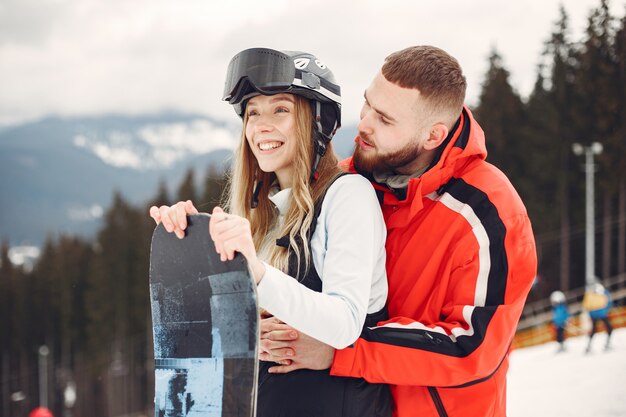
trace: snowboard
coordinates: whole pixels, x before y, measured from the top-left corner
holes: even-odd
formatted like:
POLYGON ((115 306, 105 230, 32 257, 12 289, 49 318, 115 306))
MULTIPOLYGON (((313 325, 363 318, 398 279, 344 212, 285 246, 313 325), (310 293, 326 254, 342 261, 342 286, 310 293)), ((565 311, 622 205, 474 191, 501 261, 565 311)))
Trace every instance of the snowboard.
POLYGON ((155 417, 255 417, 258 366, 257 349, 259 318, 255 285, 244 257, 240 253, 231 261, 222 262, 209 235, 209 214, 188 216, 188 226, 185 237, 181 239, 166 231, 161 223, 155 228, 152 239, 150 261, 150 291, 153 331, 155 367, 155 417))

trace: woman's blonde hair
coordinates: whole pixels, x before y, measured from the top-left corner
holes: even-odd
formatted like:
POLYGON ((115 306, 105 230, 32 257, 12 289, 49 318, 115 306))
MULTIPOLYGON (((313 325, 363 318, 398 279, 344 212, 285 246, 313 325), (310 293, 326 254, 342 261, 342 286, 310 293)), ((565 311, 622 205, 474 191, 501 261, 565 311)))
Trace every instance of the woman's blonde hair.
POLYGON ((341 171, 337 166, 337 159, 331 144, 328 144, 325 156, 321 158, 317 169, 319 177, 312 182, 311 173, 314 155, 314 128, 311 104, 307 99, 293 94, 295 101, 294 110, 296 121, 296 149, 293 161, 293 179, 290 202, 281 227, 277 225, 278 211, 269 199, 270 188, 276 181, 276 175, 272 172, 267 173, 262 171, 248 144, 245 133, 248 117, 245 111, 240 139, 226 189, 227 211, 246 218, 250 221, 253 240, 261 258, 284 272, 288 271, 290 249, 296 255, 299 266, 302 256, 305 262, 305 271, 309 269, 311 256, 308 243, 308 234, 313 221, 315 205, 323 195, 328 185, 341 171), (258 192, 258 205, 254 210, 251 206, 252 197, 256 184, 263 182, 258 192), (289 249, 276 245, 276 239, 289 235, 289 249), (300 251, 298 240, 303 243, 304 254, 300 251))

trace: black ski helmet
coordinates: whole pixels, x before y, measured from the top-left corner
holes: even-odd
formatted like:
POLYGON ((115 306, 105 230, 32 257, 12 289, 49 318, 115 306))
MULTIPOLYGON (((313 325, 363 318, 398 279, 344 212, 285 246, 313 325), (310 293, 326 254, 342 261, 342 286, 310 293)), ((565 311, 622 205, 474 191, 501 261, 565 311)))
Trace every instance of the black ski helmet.
POLYGON ((288 93, 302 96, 313 101, 314 106, 313 110, 318 132, 322 135, 323 146, 330 141, 341 124, 341 96, 340 87, 336 82, 333 74, 328 67, 312 54, 298 51, 280 51, 267 48, 251 48, 240 52, 232 58, 229 64, 224 88, 223 99, 232 105, 239 116, 243 118, 247 100, 257 95, 272 95, 282 93, 288 93))

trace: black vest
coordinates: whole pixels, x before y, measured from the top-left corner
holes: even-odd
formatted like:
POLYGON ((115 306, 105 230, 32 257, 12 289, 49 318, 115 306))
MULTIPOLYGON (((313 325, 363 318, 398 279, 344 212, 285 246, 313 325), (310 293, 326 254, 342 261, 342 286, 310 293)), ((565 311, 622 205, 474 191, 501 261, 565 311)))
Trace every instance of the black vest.
MULTIPOLYGON (((391 417, 392 407, 391 393, 387 384, 371 384, 360 378, 336 377, 330 375, 329 369, 320 371, 302 369, 286 374, 271 374, 267 371, 276 363, 260 361, 259 371, 257 417, 391 417)), ((322 282, 311 261, 309 269, 305 271, 304 260, 298 263, 295 254, 290 251, 289 258, 289 274, 293 277, 298 276, 301 283, 314 291, 322 292, 322 282)), ((364 326, 374 326, 378 322, 387 318, 387 312, 385 308, 379 312, 367 315, 364 326)), ((310 241, 315 229, 325 194, 316 205, 313 219, 306 243, 311 250, 310 241)), ((289 247, 288 236, 277 240, 278 245, 289 247)), ((298 242, 300 253, 303 254, 303 242, 298 242)))

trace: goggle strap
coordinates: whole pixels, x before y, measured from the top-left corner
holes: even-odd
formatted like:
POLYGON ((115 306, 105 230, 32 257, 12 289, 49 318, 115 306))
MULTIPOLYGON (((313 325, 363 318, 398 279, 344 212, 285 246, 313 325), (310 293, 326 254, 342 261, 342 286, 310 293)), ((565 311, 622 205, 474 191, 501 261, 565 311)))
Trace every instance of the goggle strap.
POLYGON ((320 132, 323 136, 324 134, 321 122, 321 105, 320 101, 316 100, 315 101, 315 122, 319 133, 320 132))

